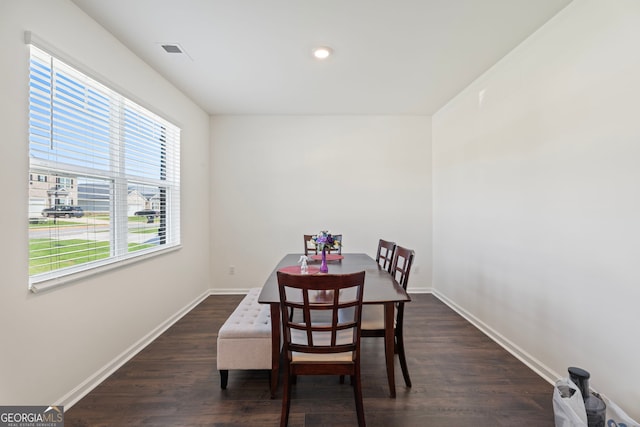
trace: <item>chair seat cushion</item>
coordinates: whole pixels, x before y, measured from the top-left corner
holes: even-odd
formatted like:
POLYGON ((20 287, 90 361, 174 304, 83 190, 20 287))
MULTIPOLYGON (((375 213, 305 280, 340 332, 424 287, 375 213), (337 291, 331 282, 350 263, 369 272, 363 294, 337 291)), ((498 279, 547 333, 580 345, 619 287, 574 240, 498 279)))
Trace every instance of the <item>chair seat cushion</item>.
MULTIPOLYGON (((361 328, 363 331, 368 330, 384 330, 384 304, 367 304, 363 306, 362 313, 361 328)), ((344 315, 351 317, 352 315, 350 311, 354 309, 346 309, 340 311, 340 318, 344 315)), ((394 316, 394 326, 396 322, 395 315, 394 316)))
POLYGON ((353 352, 334 353, 326 354, 316 354, 308 353, 292 352, 292 359, 291 363, 302 362, 306 363, 313 362, 340 362, 344 363, 353 361, 353 352))
POLYGON ((384 306, 381 304, 369 305, 364 305, 362 315, 362 323, 361 330, 377 330, 384 329, 384 306))

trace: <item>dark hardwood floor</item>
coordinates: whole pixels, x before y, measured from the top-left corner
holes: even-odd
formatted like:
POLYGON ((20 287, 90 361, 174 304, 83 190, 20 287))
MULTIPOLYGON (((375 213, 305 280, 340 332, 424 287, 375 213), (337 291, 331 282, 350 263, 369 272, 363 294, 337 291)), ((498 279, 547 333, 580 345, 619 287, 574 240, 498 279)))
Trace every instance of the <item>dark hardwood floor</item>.
MULTIPOLYGON (((396 357, 397 399, 388 398, 382 339, 363 338, 362 351, 362 379, 366 421, 369 426, 398 426, 495 427, 514 426, 553 427, 552 386, 488 338, 431 294, 417 294, 405 309, 405 344, 413 388, 406 389, 396 357)), ((243 296, 210 296, 162 335, 65 413, 66 427, 91 426, 273 426, 279 425, 282 387, 276 399, 270 399, 267 371, 230 371, 228 390, 221 390, 216 364, 216 332, 243 296)), ((340 385, 337 377, 300 377, 293 389, 290 426, 352 426, 357 424, 352 389, 348 381, 340 385)))

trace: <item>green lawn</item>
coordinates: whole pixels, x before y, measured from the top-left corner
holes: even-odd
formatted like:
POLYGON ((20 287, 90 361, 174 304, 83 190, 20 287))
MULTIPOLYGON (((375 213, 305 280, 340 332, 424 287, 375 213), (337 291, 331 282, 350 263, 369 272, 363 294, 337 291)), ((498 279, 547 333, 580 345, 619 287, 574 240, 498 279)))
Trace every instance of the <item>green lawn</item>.
POLYGON ((143 234, 157 234, 159 230, 159 228, 153 227, 152 228, 140 229, 129 230, 130 233, 143 234))
MULTIPOLYGON (((147 223, 148 219, 147 220, 147 216, 129 216, 128 219, 129 222, 142 222, 147 223)), ((155 223, 158 223, 159 221, 157 217, 154 220, 155 223)))
MULTIPOLYGON (((109 242, 85 240, 79 239, 60 240, 48 239, 31 239, 29 244, 31 260, 29 266, 29 274, 33 275, 107 258, 110 256, 110 251, 109 242)), ((155 246, 150 244, 139 244, 129 243, 129 250, 131 252, 155 246)))

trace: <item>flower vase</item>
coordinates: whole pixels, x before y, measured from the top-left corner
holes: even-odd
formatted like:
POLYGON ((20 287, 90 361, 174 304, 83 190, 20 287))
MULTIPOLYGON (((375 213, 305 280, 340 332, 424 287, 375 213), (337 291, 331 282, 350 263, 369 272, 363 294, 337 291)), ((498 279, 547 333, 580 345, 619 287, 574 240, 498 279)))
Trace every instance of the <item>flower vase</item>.
POLYGON ((324 247, 322 250, 322 259, 320 269, 320 273, 328 273, 328 268, 326 260, 326 251, 324 247))

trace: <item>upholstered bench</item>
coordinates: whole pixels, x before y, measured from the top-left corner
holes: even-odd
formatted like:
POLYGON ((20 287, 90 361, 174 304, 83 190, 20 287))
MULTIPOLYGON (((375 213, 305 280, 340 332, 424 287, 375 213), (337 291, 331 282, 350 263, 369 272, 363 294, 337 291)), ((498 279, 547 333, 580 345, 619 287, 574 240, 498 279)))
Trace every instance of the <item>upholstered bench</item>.
POLYGON ((257 301, 262 288, 252 288, 219 330, 217 340, 217 368, 220 373, 222 389, 226 389, 228 381, 228 371, 234 369, 257 369, 272 370, 272 341, 270 311, 270 304, 261 304, 257 301))

